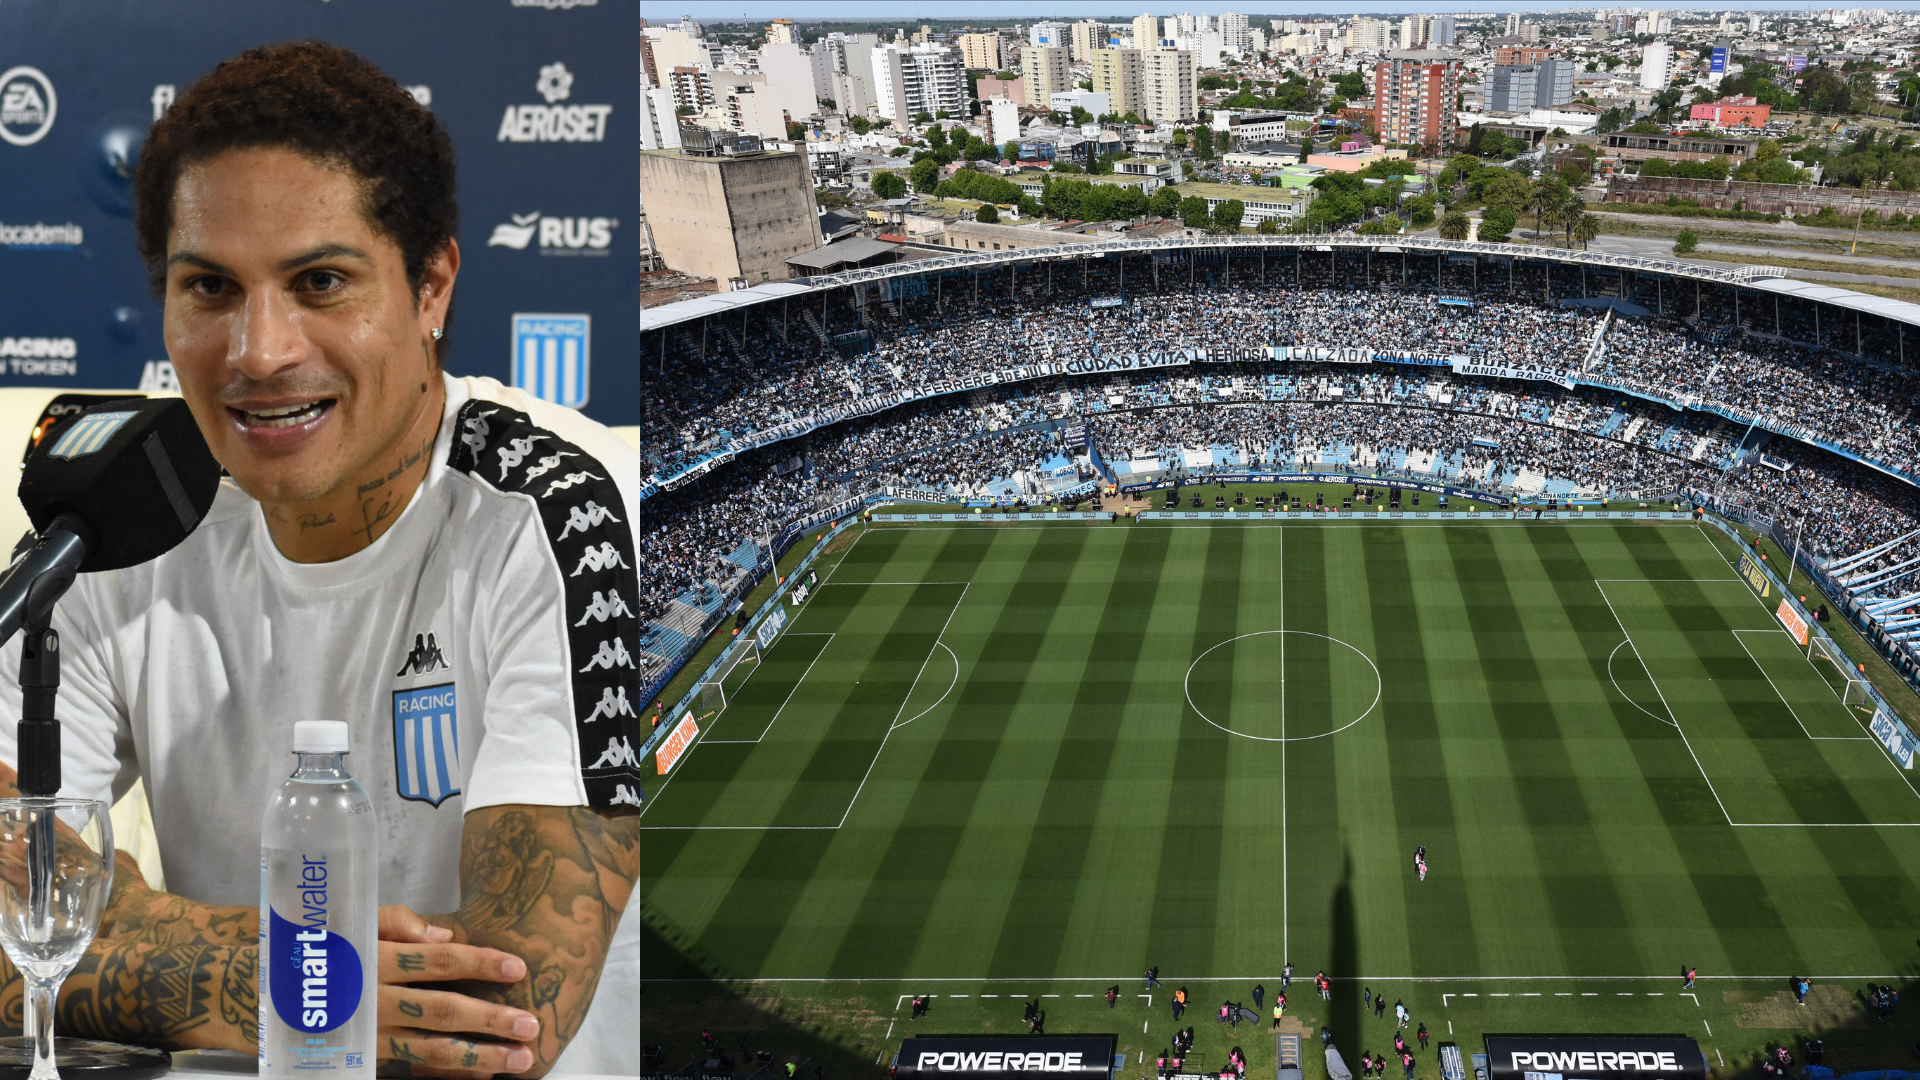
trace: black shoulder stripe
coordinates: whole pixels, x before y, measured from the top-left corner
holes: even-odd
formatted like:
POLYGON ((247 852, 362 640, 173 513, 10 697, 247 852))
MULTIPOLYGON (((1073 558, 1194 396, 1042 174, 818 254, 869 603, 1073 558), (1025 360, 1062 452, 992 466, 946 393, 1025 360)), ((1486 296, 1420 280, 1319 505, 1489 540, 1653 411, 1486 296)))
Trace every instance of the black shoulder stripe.
POLYGON ((580 771, 591 806, 639 805, 640 683, 638 663, 640 622, 631 605, 638 602, 637 562, 628 514, 618 487, 595 457, 531 421, 527 415, 490 401, 472 400, 459 408, 448 467, 481 480, 497 490, 529 495, 538 508, 553 555, 564 580, 570 678, 581 754, 580 771))

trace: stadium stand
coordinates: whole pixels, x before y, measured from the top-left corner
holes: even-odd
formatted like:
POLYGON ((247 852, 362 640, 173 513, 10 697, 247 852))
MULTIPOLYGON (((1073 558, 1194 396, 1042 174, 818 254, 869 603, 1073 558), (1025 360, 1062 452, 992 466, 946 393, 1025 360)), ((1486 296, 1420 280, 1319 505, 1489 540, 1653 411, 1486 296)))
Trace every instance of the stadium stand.
MULTIPOLYGON (((1185 246, 942 259, 812 281, 809 293, 681 321, 668 305, 643 321, 644 393, 643 617, 697 642, 761 564, 728 558, 748 541, 783 551, 801 522, 891 491, 953 501, 1070 500, 1102 480, 1127 484, 1215 469, 1352 471, 1473 486, 1499 498, 1661 498, 1679 493, 1757 526, 1793 534, 1811 569, 1871 550, 1848 570, 1861 606, 1920 591, 1920 439, 1911 420, 1920 378, 1907 363, 1906 326, 1920 324, 1920 308, 1759 275, 1581 255, 1434 242, 1437 250, 1330 244, 1185 246), (671 618, 682 607, 705 613, 706 627, 671 618)), ((678 661, 662 635, 649 681, 662 684, 678 661)))

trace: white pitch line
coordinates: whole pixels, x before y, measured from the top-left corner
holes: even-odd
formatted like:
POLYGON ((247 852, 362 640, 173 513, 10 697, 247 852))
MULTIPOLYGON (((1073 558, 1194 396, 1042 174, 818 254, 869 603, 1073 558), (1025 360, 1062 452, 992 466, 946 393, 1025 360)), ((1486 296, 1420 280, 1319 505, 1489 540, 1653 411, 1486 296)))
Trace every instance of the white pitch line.
POLYGON ((1706 1029, 1707 1033, 1711 1038, 1713 1035, 1709 1021, 1703 1020, 1703 1024, 1706 1029))
POLYGON ((1812 736, 1792 705, 1786 699, 1765 668, 1746 645, 1740 635, 1745 632, 1768 633, 1785 633, 1784 629, 1765 628, 1757 630, 1749 629, 1734 629, 1730 630, 1741 647, 1775 692, 1803 732, 1809 740, 1852 741, 1874 741, 1868 736, 1812 736))
MULTIPOLYGON (((1676 996, 1681 996, 1693 999, 1696 1007, 1699 1007, 1699 1002, 1697 996, 1692 993, 1682 993, 1676 996)), ((1709 1032, 1711 1034, 1710 1029, 1709 1032)))
POLYGON ((1455 995, 1451 993, 1443 993, 1443 1007, 1450 1007, 1450 997, 1455 995))
MULTIPOLYGON (((854 793, 836 828, 843 826, 879 759, 884 752, 884 748, 914 688, 923 674, 933 655, 933 648, 928 653, 909 688, 889 728, 854 793)), ((941 644, 941 639, 964 600, 970 587, 970 583, 963 583, 962 594, 956 600, 940 632, 936 634, 935 645, 941 644)), ((953 582, 928 583, 931 584, 953 584, 953 582)), ((957 659, 956 661, 956 681, 957 679, 957 659)))
POLYGON ((1634 579, 1595 579, 1596 589, 1602 597, 1630 645, 1632 645, 1636 656, 1641 662, 1642 666, 1668 714, 1675 719, 1675 729, 1680 735, 1683 741, 1709 789, 1723 813, 1724 818, 1730 826, 1735 825, 1724 804, 1713 785, 1711 780, 1687 738, 1684 729, 1677 724, 1677 716, 1672 709, 1651 670, 1638 650, 1637 644, 1633 644, 1631 634, 1627 629, 1614 608, 1602 584, 1603 580, 1636 580, 1634 579))
MULTIPOLYGON (((822 647, 793 686, 760 734, 753 740, 715 740, 710 738, 702 741, 711 744, 757 744, 761 742, 782 713, 787 705, 832 643, 832 639, 836 636, 834 632, 798 634, 790 632, 782 636, 782 640, 788 637, 803 636, 826 636, 829 640, 822 647)), ((757 666, 748 679, 760 673, 761 668, 757 666)), ((746 685, 743 681, 741 689, 746 685)))

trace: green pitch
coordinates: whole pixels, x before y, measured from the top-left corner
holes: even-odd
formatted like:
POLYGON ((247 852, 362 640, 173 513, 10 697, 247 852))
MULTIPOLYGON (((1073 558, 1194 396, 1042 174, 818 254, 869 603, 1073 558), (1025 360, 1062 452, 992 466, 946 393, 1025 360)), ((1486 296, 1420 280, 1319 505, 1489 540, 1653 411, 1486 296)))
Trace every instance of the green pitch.
POLYGON ((1618 524, 1147 524, 873 529, 861 536, 664 784, 649 792, 642 874, 646 978, 990 983, 994 980, 1125 982, 1157 964, 1165 981, 1276 979, 1283 963, 1353 981, 1548 979, 1663 978, 1692 963, 1704 975, 1889 981, 1910 968, 1920 916, 1920 796, 1698 527, 1618 524), (1428 879, 1414 875, 1415 846, 1428 848, 1428 879))

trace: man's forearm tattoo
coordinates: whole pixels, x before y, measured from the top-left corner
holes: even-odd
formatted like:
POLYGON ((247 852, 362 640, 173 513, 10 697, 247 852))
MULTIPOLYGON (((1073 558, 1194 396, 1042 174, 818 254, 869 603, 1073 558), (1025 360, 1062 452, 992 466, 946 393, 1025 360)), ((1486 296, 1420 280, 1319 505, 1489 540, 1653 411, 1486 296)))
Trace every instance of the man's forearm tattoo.
POLYGON ((65 982, 58 1006, 59 1023, 69 1033, 117 1041, 139 1041, 175 1049, 223 1045, 235 1047, 257 1043, 257 949, 198 944, 163 947, 124 938, 87 951, 65 982))
POLYGON ((463 904, 451 922, 467 943, 509 952, 525 960, 529 974, 518 983, 461 983, 445 988, 530 1011, 541 1019, 541 1033, 532 1048, 538 1065, 550 1066, 580 1028, 598 984, 605 953, 638 873, 639 833, 635 816, 608 816, 588 808, 542 808, 538 813, 517 807, 493 807, 469 813, 462 853, 463 904))

